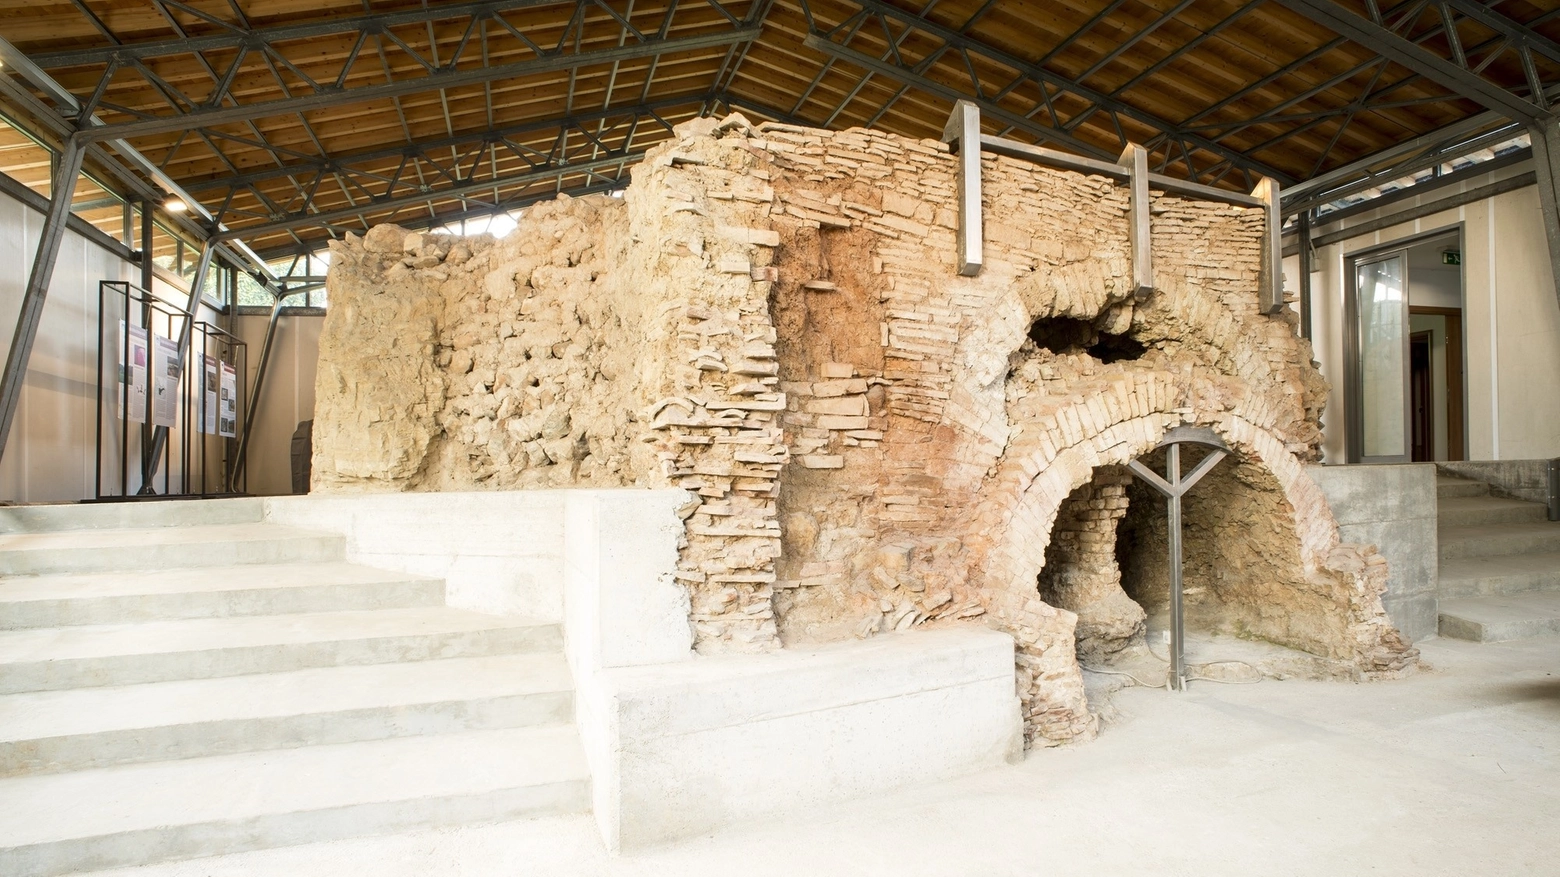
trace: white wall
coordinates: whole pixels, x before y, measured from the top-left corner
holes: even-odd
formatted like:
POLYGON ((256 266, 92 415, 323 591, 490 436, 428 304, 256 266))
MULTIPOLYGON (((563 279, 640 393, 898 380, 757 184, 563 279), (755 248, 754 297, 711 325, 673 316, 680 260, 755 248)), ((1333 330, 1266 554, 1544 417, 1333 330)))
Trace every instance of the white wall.
MULTIPOLYGON (((95 495, 96 406, 97 384, 99 283, 105 279, 140 283, 140 267, 72 230, 65 231, 29 364, 19 407, 0 467, 0 500, 18 502, 58 502, 86 499, 95 495)), ((0 352, 9 350, 44 219, 43 214, 6 195, 0 193, 0 352)), ((112 402, 105 406, 104 492, 119 493, 118 424, 112 402)), ((114 342, 122 309, 110 299, 104 326, 109 348, 103 367, 110 383, 116 364, 114 342)), ((131 493, 139 488, 139 426, 132 425, 128 455, 131 493)), ((179 427, 171 433, 173 487, 177 488, 182 474, 183 410, 179 427)), ((152 290, 157 297, 181 307, 187 303, 188 293, 158 278, 152 290)), ((219 442, 210 442, 212 484, 221 470, 219 442)), ((217 324, 218 313, 203 306, 198 318, 217 324)), ((160 491, 164 482, 161 472, 153 482, 160 491)))
MULTIPOLYGON (((0 468, 0 500, 28 502, 79 500, 93 495, 95 433, 98 285, 101 280, 135 280, 137 268, 71 230, 64 237, 31 356, 20 403, 0 468)), ((43 223, 43 216, 8 196, 0 195, 0 349, 9 352, 27 280, 43 223)))
MULTIPOLYGON (((265 384, 261 396, 251 402, 259 407, 246 463, 248 492, 255 495, 286 495, 292 492, 291 467, 291 440, 298 423, 313 417, 319 340, 324 317, 320 315, 284 313, 280 320, 265 384)), ((235 333, 248 344, 249 368, 244 380, 252 387, 258 365, 269 315, 241 315, 235 318, 235 333)))
MULTIPOLYGON (((1467 457, 1474 460, 1534 458, 1560 456, 1560 317, 1536 189, 1531 186, 1317 249, 1312 280, 1313 339, 1323 372, 1335 389, 1324 418, 1324 459, 1330 463, 1345 463, 1344 361, 1343 356, 1345 267, 1347 257, 1384 245, 1441 230, 1463 229, 1462 260, 1468 436, 1467 457)), ((1322 226, 1314 232, 1320 235, 1526 172, 1531 165, 1518 164, 1349 218, 1338 226, 1322 226)), ((1295 288, 1296 259, 1286 260, 1289 287, 1295 288)))

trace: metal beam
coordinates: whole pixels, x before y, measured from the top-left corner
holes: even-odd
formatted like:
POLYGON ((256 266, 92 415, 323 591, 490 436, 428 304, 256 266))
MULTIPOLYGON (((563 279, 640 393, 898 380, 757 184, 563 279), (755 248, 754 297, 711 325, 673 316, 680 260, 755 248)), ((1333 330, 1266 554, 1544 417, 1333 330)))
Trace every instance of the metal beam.
MULTIPOLYGON (((502 127, 458 133, 453 136, 390 146, 360 152, 325 156, 235 175, 216 177, 186 186, 190 192, 205 192, 220 189, 236 192, 256 184, 285 177, 299 178, 321 174, 354 174, 353 166, 404 158, 428 158, 435 150, 452 149, 459 151, 498 142, 525 134, 569 128, 584 131, 587 125, 618 119, 629 120, 660 119, 660 113, 674 107, 700 104, 717 96, 709 91, 667 98, 647 103, 530 121, 502 127)), ((597 140, 604 135, 600 130, 592 133, 597 140)), ((384 180, 385 176, 375 174, 374 178, 384 180)))
POLYGON ((278 43, 352 32, 374 33, 400 26, 464 17, 487 18, 509 11, 553 5, 573 5, 572 0, 486 0, 486 2, 441 3, 422 8, 396 12, 386 12, 262 28, 248 28, 238 24, 227 24, 224 31, 181 39, 165 39, 90 48, 39 53, 31 56, 38 65, 50 69, 139 60, 223 49, 265 50, 278 43))
MULTIPOLYGON (((940 40, 956 49, 980 55, 1011 69, 1042 87, 1049 86, 1087 101, 1102 110, 1131 120, 1167 137, 1212 154, 1239 167, 1286 183, 1292 181, 1288 175, 1257 160, 1199 135, 1179 130, 1173 122, 1077 82, 1071 77, 1053 73, 1041 66, 970 37, 950 28, 881 0, 850 0, 854 5, 881 17, 894 19, 940 40)), ((1021 128, 1032 133, 1035 126, 1053 132, 1046 138, 1060 143, 1067 132, 1037 125, 1031 120, 1021 128)), ((905 68, 877 62, 891 71, 883 74, 907 83, 905 68)), ((1086 152, 1113 161, 1116 156, 1109 151, 1092 147, 1086 152)), ((983 111, 993 115, 994 106, 983 105, 983 111)), ((1122 134, 1120 148, 1126 148, 1126 135, 1122 134)), ((810 47, 819 48, 810 37, 807 41, 810 47)), ((924 89, 922 81, 912 83, 924 89)), ((829 45, 839 46, 824 38, 829 45)))
POLYGON ((635 163, 643 157, 644 152, 624 153, 618 152, 589 161, 556 163, 508 177, 467 181, 459 185, 427 191, 417 191, 385 199, 369 201, 321 212, 301 212, 279 220, 225 231, 216 236, 217 241, 238 236, 252 237, 305 226, 324 226, 334 221, 426 202, 438 199, 463 198, 469 192, 483 192, 496 188, 510 188, 548 181, 575 174, 588 173, 612 167, 635 163))
POLYGON ((1560 304, 1560 126, 1553 117, 1534 126, 1531 130, 1534 170, 1547 242, 1550 254, 1550 266, 1558 304, 1560 304))
POLYGON ((1264 203, 1266 215, 1261 245, 1261 262, 1259 270, 1259 312, 1270 315, 1280 313, 1284 307, 1280 198, 1280 189, 1276 181, 1264 177, 1258 183, 1252 194, 1264 203))
POLYGON ((969 101, 979 106, 982 113, 1044 141, 1055 142, 1075 151, 1106 161, 1113 161, 1115 157, 1110 152, 1067 133, 1004 109, 988 101, 976 99, 954 88, 907 69, 835 43, 817 34, 809 34, 803 41, 806 46, 874 73, 912 85, 925 92, 952 102, 969 101))
POLYGON ((50 202, 23 295, 18 319, 0 383, 0 460, 3 455, 19 404, 32 349, 42 317, 49 286, 66 229, 72 200, 86 151, 84 143, 72 137, 65 142, 63 151, 56 157, 52 180, 50 202))
POLYGON ((1469 98, 1516 121, 1532 124, 1549 115, 1548 108, 1521 97, 1456 63, 1440 57, 1332 0, 1276 0, 1283 6, 1451 90, 1454 95, 1469 98))
POLYGON ((458 69, 444 67, 420 77, 352 88, 326 89, 311 94, 233 106, 206 106, 169 116, 106 125, 82 131, 82 136, 90 140, 123 139, 250 120, 275 115, 300 113, 342 105, 402 96, 427 91, 562 71, 581 66, 603 64, 663 54, 730 46, 756 40, 762 31, 757 27, 734 27, 720 31, 688 37, 660 39, 648 38, 643 43, 595 50, 542 55, 534 59, 495 66, 458 69))
POLYGON ((962 276, 975 276, 980 273, 983 263, 983 224, 980 109, 970 101, 962 100, 957 102, 943 131, 942 140, 958 152, 957 182, 958 204, 957 273, 962 276))

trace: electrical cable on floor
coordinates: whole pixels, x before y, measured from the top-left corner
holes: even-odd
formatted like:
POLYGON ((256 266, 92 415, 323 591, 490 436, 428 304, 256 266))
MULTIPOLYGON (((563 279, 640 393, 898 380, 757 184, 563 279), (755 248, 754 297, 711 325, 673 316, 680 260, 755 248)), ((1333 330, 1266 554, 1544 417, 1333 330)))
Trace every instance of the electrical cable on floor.
POLYGON ((1080 668, 1088 672, 1105 675, 1110 675, 1126 677, 1139 686, 1151 688, 1157 688, 1162 686, 1155 684, 1146 683, 1129 673, 1092 667, 1080 663, 1080 668))

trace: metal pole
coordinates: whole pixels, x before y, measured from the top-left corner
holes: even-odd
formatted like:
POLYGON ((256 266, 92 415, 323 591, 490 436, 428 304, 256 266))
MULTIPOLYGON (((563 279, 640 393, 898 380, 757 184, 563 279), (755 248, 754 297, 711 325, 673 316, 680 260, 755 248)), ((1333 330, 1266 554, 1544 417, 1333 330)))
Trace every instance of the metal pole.
POLYGON ((1184 691, 1184 633, 1182 561, 1182 528, 1179 444, 1170 444, 1167 449, 1167 479, 1173 490, 1168 497, 1168 538, 1171 642, 1170 647, 1170 683, 1173 690, 1184 691))
POLYGON ((266 375, 275 335, 283 305, 283 297, 276 296, 262 346, 253 389, 249 397, 242 434, 240 435, 233 468, 228 485, 229 492, 237 492, 236 487, 245 470, 249 441, 266 375))
POLYGON ((18 408, 31 351, 37 334, 54 268, 65 231, 86 148, 76 137, 67 139, 55 165, 51 189, 51 198, 21 304, 20 312, 0 383, 0 458, 3 458, 6 442, 18 408))
POLYGON ((1311 249, 1311 232, 1310 210, 1300 212, 1298 236, 1299 249, 1298 258, 1298 275, 1300 329, 1301 337, 1309 340, 1313 338, 1312 319, 1312 284, 1311 279, 1313 256, 1311 249))
POLYGON ((1542 120, 1530 128, 1534 168, 1541 210, 1550 256, 1550 262, 1557 300, 1560 305, 1560 127, 1554 118, 1550 117, 1542 120))
POLYGON ((1560 458, 1549 459, 1547 466, 1548 485, 1547 498, 1548 520, 1553 521, 1560 521, 1560 458))
POLYGON ((980 273, 983 263, 983 235, 981 169, 981 112, 979 106, 969 101, 961 100, 956 102, 942 136, 944 142, 958 145, 957 187, 958 191, 958 227, 957 239, 958 257, 957 273, 962 276, 975 276, 980 273))
MULTIPOLYGON (((184 372, 182 379, 187 380, 188 357, 193 326, 198 311, 204 279, 209 270, 216 244, 208 242, 203 246, 191 284, 186 309, 186 314, 177 343, 179 361, 184 372)), ((142 495, 154 492, 149 485, 156 473, 167 439, 168 427, 158 425, 153 433, 147 470, 143 477, 142 495)))

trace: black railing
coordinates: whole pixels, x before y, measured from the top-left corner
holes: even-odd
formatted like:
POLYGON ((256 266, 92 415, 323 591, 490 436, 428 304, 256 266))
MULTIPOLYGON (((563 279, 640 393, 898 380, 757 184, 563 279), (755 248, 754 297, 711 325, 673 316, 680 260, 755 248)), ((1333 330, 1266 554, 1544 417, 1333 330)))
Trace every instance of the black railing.
POLYGON ((248 347, 233 334, 127 281, 101 281, 99 289, 95 499, 102 500, 245 494, 248 480, 233 466, 249 407, 245 392, 248 347), (167 428, 167 440, 159 445, 151 439, 156 429, 167 428), (180 351, 178 340, 188 327, 189 349, 180 351), (152 459, 153 447, 161 448, 152 459))

